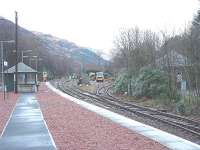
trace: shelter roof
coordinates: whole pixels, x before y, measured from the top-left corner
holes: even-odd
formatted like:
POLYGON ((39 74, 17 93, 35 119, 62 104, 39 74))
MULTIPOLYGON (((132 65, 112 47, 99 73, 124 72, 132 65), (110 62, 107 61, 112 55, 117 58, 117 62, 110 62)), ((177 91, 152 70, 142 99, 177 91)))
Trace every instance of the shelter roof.
MULTIPOLYGON (((18 69, 17 67, 19 73, 36 73, 38 72, 29 66, 21 62, 20 61, 17 65, 18 69)), ((15 73, 15 66, 12 67, 4 71, 6 73, 15 73)))

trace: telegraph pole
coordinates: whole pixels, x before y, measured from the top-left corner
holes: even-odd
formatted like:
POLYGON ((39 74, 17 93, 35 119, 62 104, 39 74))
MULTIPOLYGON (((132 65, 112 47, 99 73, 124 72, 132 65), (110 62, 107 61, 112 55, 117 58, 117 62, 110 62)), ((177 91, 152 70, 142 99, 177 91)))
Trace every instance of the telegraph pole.
POLYGON ((15 93, 18 93, 18 86, 17 88, 18 80, 18 65, 17 67, 18 59, 18 14, 15 10, 15 79, 14 77, 15 81, 15 93))
POLYGON ((1 50, 2 64, 2 87, 3 91, 4 95, 3 93, 4 97, 3 95, 5 101, 5 89, 4 76, 4 52, 3 47, 3 43, 1 40, 1 50))

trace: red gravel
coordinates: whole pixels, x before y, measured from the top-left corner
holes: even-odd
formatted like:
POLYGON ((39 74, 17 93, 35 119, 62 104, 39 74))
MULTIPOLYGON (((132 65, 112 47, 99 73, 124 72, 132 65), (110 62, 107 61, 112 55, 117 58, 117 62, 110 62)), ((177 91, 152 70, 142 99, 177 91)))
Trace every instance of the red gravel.
POLYGON ((6 123, 8 120, 15 105, 18 97, 19 97, 19 94, 11 93, 12 92, 6 93, 6 98, 4 101, 2 91, 0 94, 0 134, 1 134, 3 130, 5 125, 6 125, 6 123))
POLYGON ((133 132, 132 131, 112 122, 111 121, 85 109, 74 103, 56 94, 50 90, 49 90, 44 84, 40 86, 40 90, 37 94, 41 108, 49 129, 59 150, 131 150, 165 150, 168 149, 158 143, 143 136, 133 132))

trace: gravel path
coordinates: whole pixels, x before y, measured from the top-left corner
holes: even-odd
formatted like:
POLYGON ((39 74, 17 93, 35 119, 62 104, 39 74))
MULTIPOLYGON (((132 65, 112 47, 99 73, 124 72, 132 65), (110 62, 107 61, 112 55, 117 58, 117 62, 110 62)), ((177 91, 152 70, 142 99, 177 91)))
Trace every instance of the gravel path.
POLYGON ((5 101, 3 98, 3 94, 1 92, 0 94, 0 134, 1 134, 3 130, 5 125, 6 125, 6 123, 8 120, 15 105, 18 97, 19 97, 19 94, 11 93, 11 92, 7 94, 6 92, 6 97, 5 101))
POLYGON ((159 150, 168 149, 154 141, 148 139, 141 135, 139 135, 108 120, 94 113, 84 109, 77 105, 72 102, 68 101, 64 98, 55 94, 44 85, 40 85, 40 90, 37 94, 41 108, 49 129, 59 150, 120 150, 159 150))

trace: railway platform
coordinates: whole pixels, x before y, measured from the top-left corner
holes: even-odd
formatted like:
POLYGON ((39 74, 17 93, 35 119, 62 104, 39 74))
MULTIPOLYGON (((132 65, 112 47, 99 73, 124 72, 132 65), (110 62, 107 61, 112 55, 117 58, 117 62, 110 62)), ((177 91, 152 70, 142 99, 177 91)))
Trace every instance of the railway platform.
POLYGON ((61 150, 165 150, 169 149, 178 150, 200 150, 200 146, 196 144, 157 129, 133 120, 100 107, 93 105, 76 98, 70 96, 53 87, 50 83, 46 84, 42 83, 38 92, 34 94, 21 94, 11 115, 2 133, 0 140, 0 150, 52 150, 56 149, 61 150))
POLYGON ((90 150, 96 149, 103 150, 101 149, 116 150, 120 149, 127 150, 135 150, 156 149, 193 150, 200 150, 200 146, 184 139, 178 137, 154 128, 130 119, 128 118, 99 107, 88 103, 70 96, 64 93, 47 83, 47 85, 42 85, 41 89, 37 96, 40 102, 45 117, 50 130, 52 134, 58 149, 92 149, 90 150))
POLYGON ((55 150, 56 148, 53 140, 45 122, 38 103, 36 98, 34 94, 21 94, 21 96, 19 97, 15 107, 2 133, 0 140, 0 150, 55 150))

